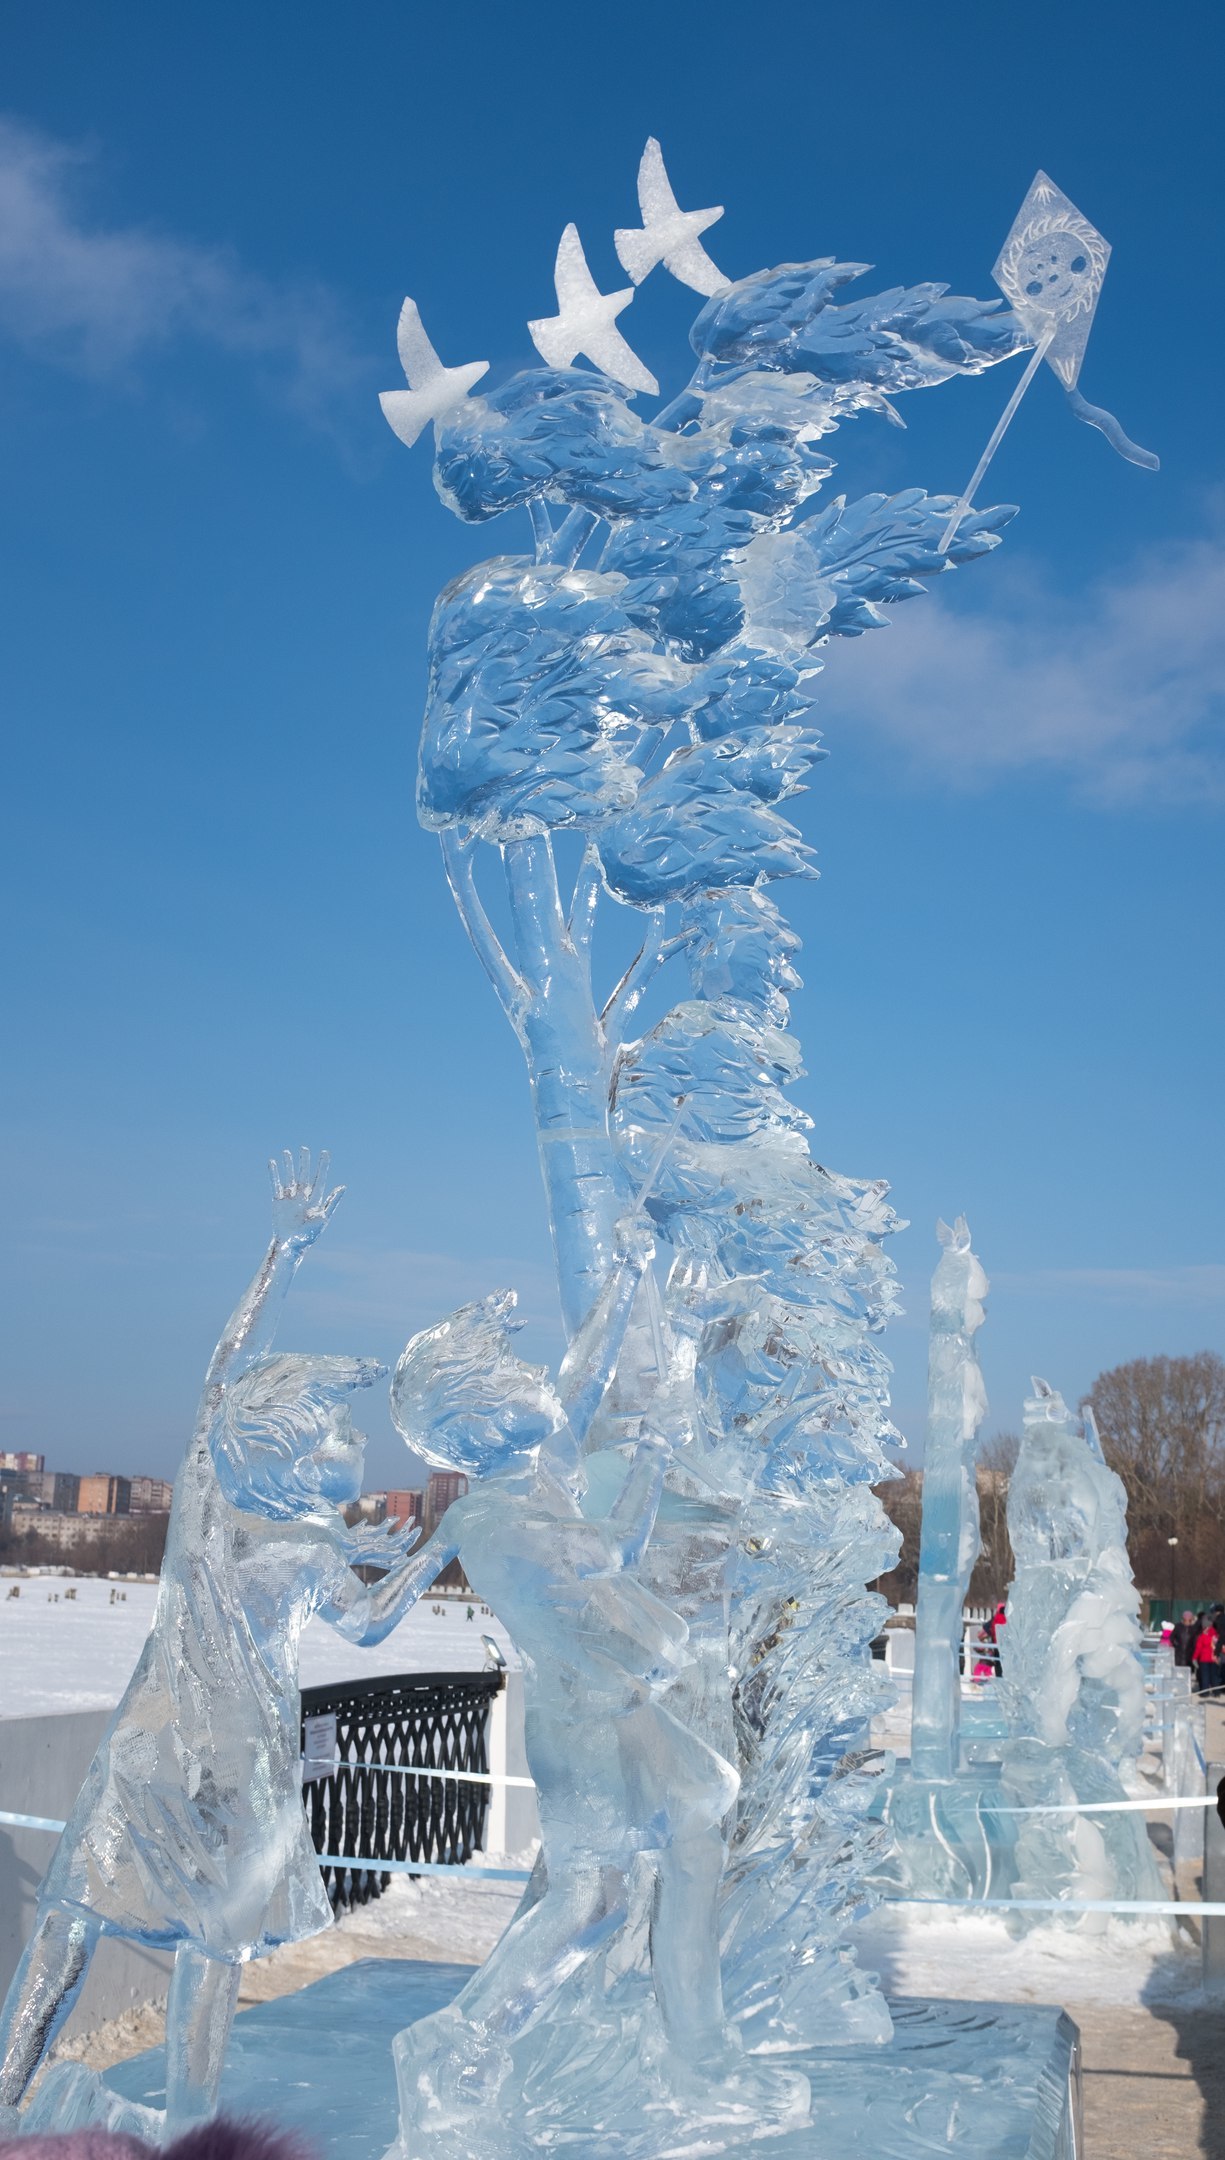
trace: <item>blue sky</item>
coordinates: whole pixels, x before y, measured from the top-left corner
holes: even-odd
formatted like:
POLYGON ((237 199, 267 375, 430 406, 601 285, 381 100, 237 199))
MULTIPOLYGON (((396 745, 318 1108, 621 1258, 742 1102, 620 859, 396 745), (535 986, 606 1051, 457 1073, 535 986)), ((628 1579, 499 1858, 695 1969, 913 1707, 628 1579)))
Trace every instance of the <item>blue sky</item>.
MULTIPOLYGON (((607 289, 645 135, 659 134, 683 203, 728 206, 708 244, 728 274, 829 253, 874 264, 880 284, 934 278, 986 294, 991 263, 1036 167, 1044 166, 1115 244, 1081 386, 1163 459, 1158 476, 1127 466, 1071 416, 1043 370, 984 491, 1023 507, 999 554, 830 658, 820 712, 829 752, 799 813, 823 877, 790 893, 807 987, 797 1004, 815 1154, 841 1170, 887 1177, 912 1228, 894 1242, 910 1314, 894 1333, 899 1421, 921 1437, 926 1293, 937 1214, 966 1210, 994 1287, 981 1344, 994 1425, 1014 1425, 1031 1370, 1074 1395, 1123 1357, 1224 1346, 1220 1220, 1223 528, 1217 130, 1223 18, 1215 4, 878 7, 771 5, 488 6, 91 5, 6 9, 0 152, 0 414, 5 482, 0 700, 6 721, 5 1364, 0 1445, 41 1447, 57 1465, 174 1471, 211 1344, 266 1238, 265 1156, 283 1142, 329 1144, 349 1192, 281 1330, 284 1345, 393 1353, 410 1330, 502 1280, 518 1284, 535 1350, 557 1341, 547 1245, 520 1058, 452 915, 434 845, 415 825, 412 790, 428 613, 438 585, 479 553, 525 545, 523 532, 465 533, 434 499, 425 444, 406 453, 380 419, 375 393, 395 384, 394 320, 409 290, 449 362, 488 356, 495 379, 532 359, 525 319, 552 311, 552 252, 572 217, 607 289)), ((906 401, 906 434, 865 418, 830 440, 846 489, 962 483, 1008 392, 998 372, 906 401)), ((668 393, 684 378, 691 296, 657 275, 621 323, 668 393)), ((371 1483, 403 1472, 381 1404, 370 1403, 371 1483)))

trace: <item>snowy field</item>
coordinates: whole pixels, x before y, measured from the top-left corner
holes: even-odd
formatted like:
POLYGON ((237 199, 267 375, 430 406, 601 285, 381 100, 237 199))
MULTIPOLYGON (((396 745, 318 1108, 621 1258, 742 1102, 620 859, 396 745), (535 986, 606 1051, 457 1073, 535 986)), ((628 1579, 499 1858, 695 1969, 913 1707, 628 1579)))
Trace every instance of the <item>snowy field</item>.
MULTIPOLYGON (((153 1582, 109 1582, 103 1578, 0 1577, 0 1719, 110 1707, 119 1701, 139 1655, 153 1617, 158 1585, 153 1582)), ((309 1622, 302 1640, 300 1675, 303 1688, 387 1673, 482 1670, 487 1660, 481 1637, 486 1633, 498 1644, 508 1664, 518 1664, 506 1631, 479 1599, 428 1594, 380 1646, 368 1649, 353 1646, 320 1621, 309 1622)))

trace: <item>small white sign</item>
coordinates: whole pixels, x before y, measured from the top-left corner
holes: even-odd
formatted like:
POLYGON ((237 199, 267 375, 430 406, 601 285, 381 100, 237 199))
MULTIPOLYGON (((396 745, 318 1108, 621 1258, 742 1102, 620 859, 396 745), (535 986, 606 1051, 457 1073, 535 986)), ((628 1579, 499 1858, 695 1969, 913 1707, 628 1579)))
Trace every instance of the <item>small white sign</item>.
POLYGON ((302 1769, 303 1784, 330 1775, 335 1770, 338 1741, 336 1712, 307 1715, 304 1721, 304 1751, 302 1769))

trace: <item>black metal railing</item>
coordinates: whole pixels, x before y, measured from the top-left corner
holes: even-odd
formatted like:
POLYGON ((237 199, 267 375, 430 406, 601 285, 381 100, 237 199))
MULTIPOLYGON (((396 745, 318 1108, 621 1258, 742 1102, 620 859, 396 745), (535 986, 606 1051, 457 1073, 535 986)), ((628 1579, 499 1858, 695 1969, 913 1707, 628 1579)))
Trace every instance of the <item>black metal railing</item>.
POLYGON ((500 1672, 389 1675, 302 1690, 303 1745, 306 1749, 306 1719, 335 1715, 337 1769, 304 1784, 303 1799, 315 1851, 375 1865, 325 1865, 324 1882, 334 1909, 362 1904, 381 1894, 392 1877, 376 1865, 381 1860, 462 1864, 482 1842, 490 1796, 489 1785, 449 1776, 404 1774, 408 1766, 428 1766, 430 1771, 488 1773, 487 1731, 493 1699, 502 1684, 500 1672))

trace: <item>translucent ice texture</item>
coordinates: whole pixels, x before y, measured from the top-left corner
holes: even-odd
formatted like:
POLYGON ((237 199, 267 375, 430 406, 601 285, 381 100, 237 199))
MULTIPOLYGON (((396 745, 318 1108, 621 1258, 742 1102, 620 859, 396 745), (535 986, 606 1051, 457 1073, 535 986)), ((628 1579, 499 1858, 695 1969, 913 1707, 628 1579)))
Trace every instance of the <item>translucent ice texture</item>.
MULTIPOLYGON (((1141 1748, 1145 1693, 1139 1655, 1139 1603, 1127 1555, 1125 1488, 1104 1461, 1091 1409, 1078 1418, 1043 1380, 1034 1380, 1034 1396, 1026 1403, 1024 1439, 1009 1491, 1008 1520, 1016 1567, 1001 1644, 1003 1671, 1001 1692, 1009 1723, 1003 1782, 1015 1804, 1025 1806, 1122 1798, 1141 1748)), ((1160 1894, 1141 1815, 1061 1816, 1037 1814, 1023 1818, 1016 1846, 1015 1895, 1144 1898, 1160 1894)))
POLYGON ((960 1767, 960 1651, 963 1604, 980 1547, 978 1498, 974 1466, 978 1431, 988 1408, 973 1339, 983 1320, 988 1280, 972 1247, 964 1216, 952 1227, 937 1225, 944 1251, 932 1281, 928 1421, 924 1462, 919 1591, 917 1605, 911 1765, 915 1777, 953 1779, 960 1767))
MULTIPOLYGON (((398 2051, 406 2138, 439 2155, 529 2150, 534 2137, 642 2155, 683 2134, 713 2153, 795 2110, 796 2086, 750 2071, 730 2043, 782 2052, 817 2038, 880 2039, 890 2024, 875 1982, 855 1969, 845 1938, 882 1832, 867 1819, 883 1766, 866 1742, 879 1688, 867 1649, 885 1607, 864 1585, 890 1565, 897 1539, 869 1487, 889 1472, 888 1366, 879 1336, 896 1303, 886 1186, 823 1168, 790 1091, 803 1068, 788 1025, 797 941, 773 895, 783 878, 814 875, 813 854, 787 813, 822 753, 812 721, 813 684, 831 640, 875 629, 926 580, 994 548, 1010 510, 967 518, 947 556, 937 546, 953 504, 916 489, 811 507, 833 467, 822 439, 855 413, 891 413, 893 396, 987 367, 1029 342, 1015 315, 931 285, 836 305, 856 266, 793 265, 724 285, 696 241, 710 214, 680 212, 660 167, 644 180, 642 231, 619 236, 634 277, 661 260, 717 286, 692 332, 700 363, 688 389, 652 423, 631 411, 623 355, 594 348, 624 298, 590 292, 576 239, 558 262, 559 318, 532 328, 552 366, 467 398, 437 421, 435 480, 443 501, 471 525, 526 508, 533 555, 500 554, 454 581, 435 610, 418 790, 422 821, 439 833, 455 903, 527 1059, 569 1348, 547 1434, 517 1458, 518 1493, 472 1499, 452 1525, 466 1564, 525 1650, 530 1741, 549 1779, 581 1773, 587 1804, 543 1798, 544 1860, 523 1916, 442 2027, 404 2035, 398 2051), (618 1621, 601 1681, 608 1730, 584 1730, 588 1631, 629 1578, 683 1630, 676 1656, 650 1655, 618 1621), (593 929, 617 906, 637 914, 642 948, 610 996, 593 989, 593 929), (606 1543, 641 1498, 634 1467, 645 1444, 662 1482, 633 1554, 606 1543), (665 968, 684 972, 662 1017, 641 1031, 641 1001, 665 968), (631 1225, 646 1217, 664 1250, 633 1279, 631 1225), (582 866, 562 879, 560 837, 580 835, 582 866), (485 875, 500 885, 495 927, 479 891, 485 875), (718 1777, 734 1795, 713 1834, 718 1777), (569 365, 578 350, 603 359, 604 374, 569 365), (643 2130, 644 2090, 662 2127, 643 2130)), ((471 1312, 412 1350, 399 1413, 417 1448, 455 1462, 464 1420, 437 1387, 454 1345, 480 1336, 471 1312)), ((496 1382, 486 1411, 539 1390, 485 1340, 496 1382)), ((498 1488, 514 1452, 505 1433, 488 1458, 498 1488)), ((480 1352, 458 1361, 479 1397, 480 1352)))

